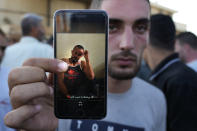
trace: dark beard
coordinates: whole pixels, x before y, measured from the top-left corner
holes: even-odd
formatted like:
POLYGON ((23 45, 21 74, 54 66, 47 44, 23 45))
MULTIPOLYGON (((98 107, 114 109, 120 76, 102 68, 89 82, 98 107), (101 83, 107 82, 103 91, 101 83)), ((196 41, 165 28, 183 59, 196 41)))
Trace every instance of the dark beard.
POLYGON ((44 42, 42 41, 46 40, 45 34, 41 32, 39 32, 39 34, 37 38, 40 42, 44 42))
POLYGON ((74 64, 78 62, 77 58, 75 57, 71 57, 70 60, 70 62, 74 64))
MULTIPOLYGON (((129 51, 124 51, 118 54, 116 54, 112 56, 111 57, 108 67, 108 71, 109 75, 110 76, 115 79, 120 80, 128 80, 134 78, 137 74, 138 70, 139 72, 140 67, 140 63, 142 63, 138 60, 137 56, 129 51), (124 73, 120 71, 116 70, 117 69, 112 66, 110 62, 117 59, 120 56, 127 57, 131 57, 136 60, 136 66, 132 67, 134 68, 130 70, 132 71, 126 72, 124 72, 124 73)), ((121 68, 124 69, 124 67, 121 68)))
POLYGON ((125 74, 115 71, 115 69, 113 69, 113 68, 109 63, 108 70, 109 76, 115 79, 120 80, 128 80, 134 78, 137 74, 139 70, 139 66, 137 67, 136 68, 134 72, 123 73, 125 74))

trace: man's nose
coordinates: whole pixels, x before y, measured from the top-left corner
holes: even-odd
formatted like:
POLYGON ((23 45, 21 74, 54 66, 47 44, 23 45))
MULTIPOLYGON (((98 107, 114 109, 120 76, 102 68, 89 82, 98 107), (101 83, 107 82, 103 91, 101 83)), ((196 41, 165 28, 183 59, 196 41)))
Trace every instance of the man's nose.
POLYGON ((127 25, 126 25, 124 29, 124 33, 123 31, 121 38, 122 36, 121 40, 120 45, 119 45, 121 50, 129 50, 134 48, 134 34, 132 29, 131 26, 127 25))

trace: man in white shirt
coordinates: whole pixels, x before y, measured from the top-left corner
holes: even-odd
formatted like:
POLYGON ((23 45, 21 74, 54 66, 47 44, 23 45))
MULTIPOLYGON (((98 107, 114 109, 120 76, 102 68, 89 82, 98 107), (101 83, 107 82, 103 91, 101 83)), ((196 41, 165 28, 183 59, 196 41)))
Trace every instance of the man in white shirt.
POLYGON ((176 40, 175 51, 179 53, 179 56, 184 63, 185 63, 191 68, 197 72, 197 36, 191 32, 183 32, 178 35, 177 34, 176 40))
POLYGON ((46 44, 41 42, 44 38, 45 36, 45 32, 44 28, 42 24, 42 17, 39 16, 35 14, 26 14, 22 20, 21 23, 22 32, 23 36, 19 42, 6 48, 5 55, 4 59, 3 57, 2 66, 5 67, 14 68, 22 65, 22 64, 26 59, 31 58, 53 58, 53 51, 52 47, 46 44))

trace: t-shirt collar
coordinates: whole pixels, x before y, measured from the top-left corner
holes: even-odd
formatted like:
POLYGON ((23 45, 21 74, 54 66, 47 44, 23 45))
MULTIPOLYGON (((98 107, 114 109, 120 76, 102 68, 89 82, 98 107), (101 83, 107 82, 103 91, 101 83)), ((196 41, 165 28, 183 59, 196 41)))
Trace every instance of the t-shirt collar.
POLYGON ((149 79, 151 82, 153 80, 160 74, 164 71, 171 65, 177 62, 178 61, 180 61, 180 58, 179 58, 177 53, 174 53, 172 54, 160 62, 161 63, 157 66, 156 67, 153 71, 149 79))
POLYGON ((24 44, 25 43, 26 44, 31 43, 35 42, 33 43, 38 43, 39 41, 35 38, 31 36, 25 36, 21 38, 20 43, 24 44))

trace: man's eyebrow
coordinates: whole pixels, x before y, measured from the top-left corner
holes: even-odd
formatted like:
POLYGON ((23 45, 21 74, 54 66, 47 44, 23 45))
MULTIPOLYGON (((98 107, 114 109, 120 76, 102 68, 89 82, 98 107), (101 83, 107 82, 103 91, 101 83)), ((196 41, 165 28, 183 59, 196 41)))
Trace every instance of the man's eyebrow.
POLYGON ((133 23, 138 24, 149 24, 150 23, 150 19, 144 18, 142 18, 137 20, 133 23))
MULTIPOLYGON (((133 23, 138 24, 149 24, 150 23, 150 19, 146 18, 140 18, 142 19, 138 19, 133 23)), ((124 23, 122 20, 114 18, 110 18, 109 21, 109 23, 116 24, 120 24, 124 23)))
POLYGON ((124 23, 123 22, 123 21, 119 19, 111 18, 109 19, 109 23, 118 24, 124 23))

